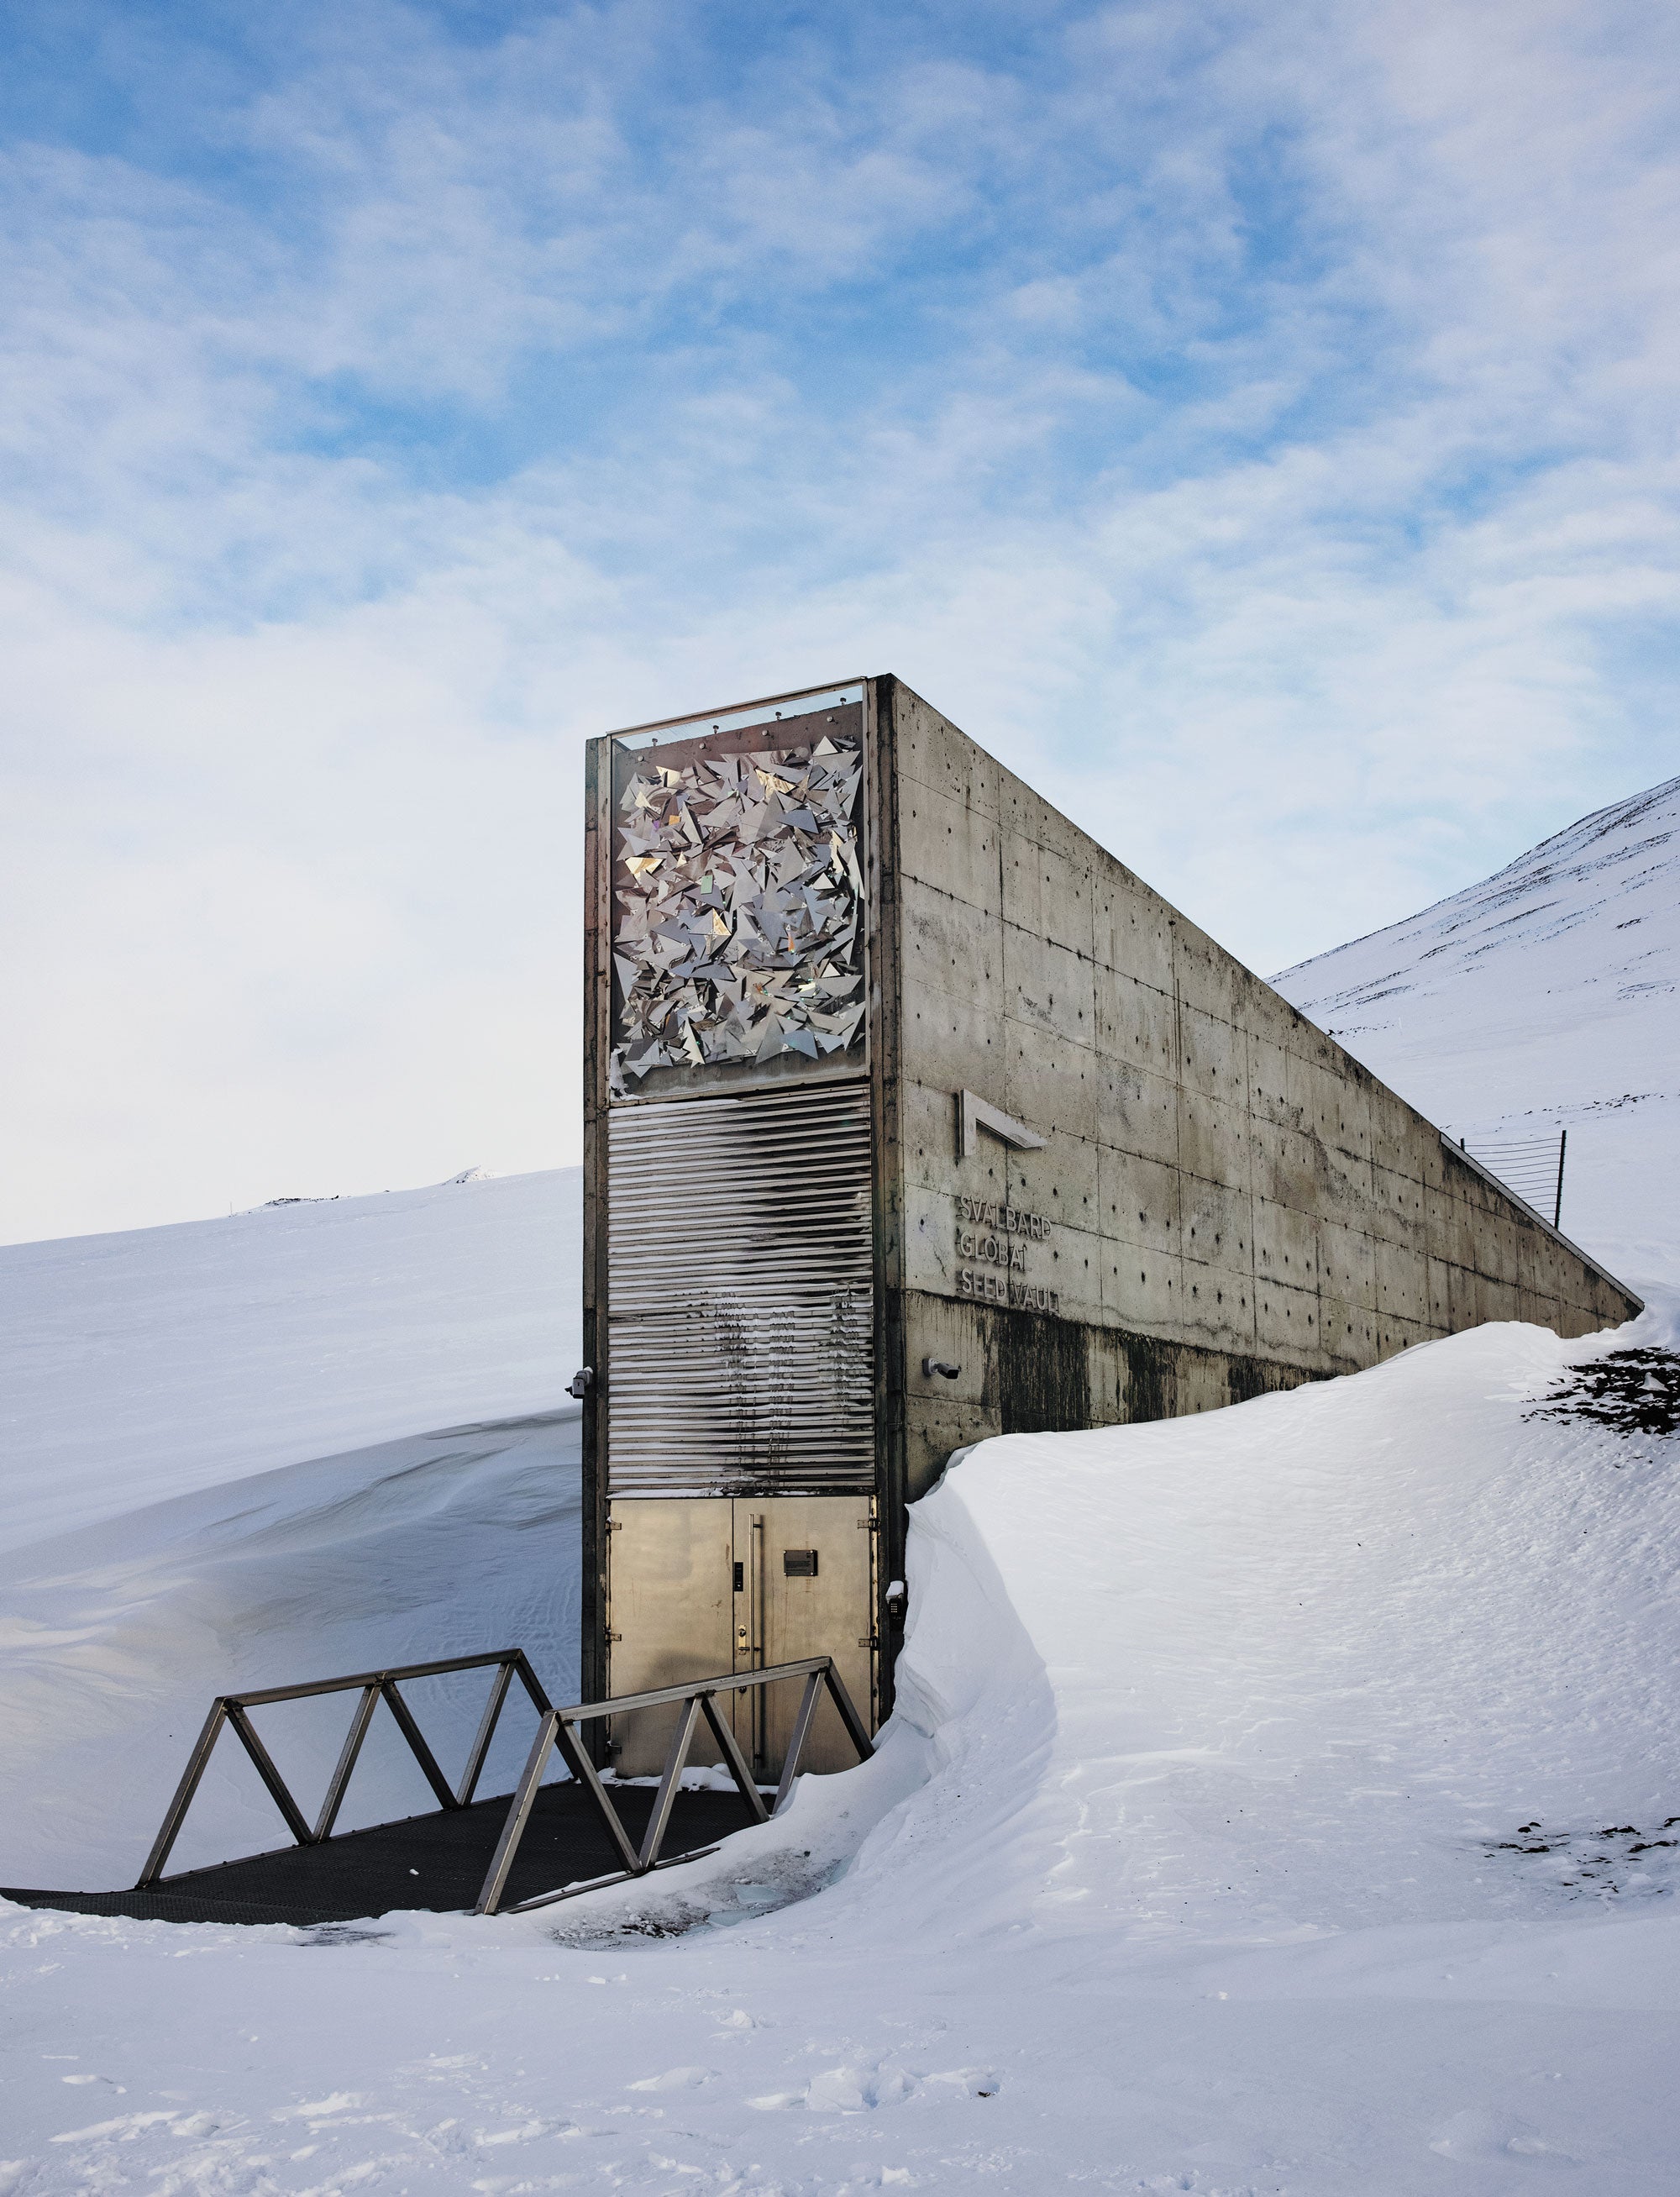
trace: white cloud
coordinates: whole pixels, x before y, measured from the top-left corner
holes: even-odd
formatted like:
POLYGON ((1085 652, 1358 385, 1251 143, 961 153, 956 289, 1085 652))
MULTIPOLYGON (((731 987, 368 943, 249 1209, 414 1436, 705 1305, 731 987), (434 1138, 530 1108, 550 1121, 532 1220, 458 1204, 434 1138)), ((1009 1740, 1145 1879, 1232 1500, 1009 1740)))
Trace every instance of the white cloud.
POLYGON ((2 1232, 17 1235, 182 1216, 299 1187, 350 1188, 565 1161, 576 1153, 576 913, 581 737, 601 727, 862 670, 897 670, 1255 965, 1273 967, 1410 911, 1586 809, 1672 769, 1671 729, 1636 717, 1628 636, 1671 627, 1675 568, 1675 172, 1660 16, 1475 7, 1333 11, 1051 10, 1005 44, 902 19, 899 65, 839 63, 817 32, 732 61, 658 9, 576 10, 467 50, 405 11, 300 18, 295 48, 199 119, 222 163, 150 170, 143 148, 19 144, 10 155, 10 517, 0 615, 13 686, 4 761, 7 1028, 20 1040, 2 1232))

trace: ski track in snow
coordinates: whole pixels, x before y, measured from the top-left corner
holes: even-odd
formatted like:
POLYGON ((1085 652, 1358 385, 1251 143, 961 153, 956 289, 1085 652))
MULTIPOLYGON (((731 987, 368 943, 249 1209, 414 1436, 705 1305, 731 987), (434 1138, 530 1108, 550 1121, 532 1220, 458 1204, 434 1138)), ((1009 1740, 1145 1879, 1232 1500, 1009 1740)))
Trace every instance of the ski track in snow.
MULTIPOLYGON (((1636 1328, 1573 1344, 1519 1325, 1449 1338, 1361 1375, 1185 1422, 982 1444, 914 1511, 900 1711, 872 1762, 842 1777, 803 1780, 789 1815, 649 1884, 494 1922, 415 1913, 316 1931, 182 1927, 0 1909, 0 2197, 20 2192, 757 2191, 1083 2188, 1245 2197, 1536 2188, 1609 2197, 1675 2187, 1680 2019, 1680 1795, 1679 1438, 1534 1415, 1566 1370, 1629 1342, 1680 1342, 1672 1097, 1675 785, 1580 824, 1472 893, 1288 976, 1283 988, 1427 1111, 1481 1135, 1532 1113, 1572 1127, 1565 1227, 1653 1300, 1636 1328)), ((576 1176, 472 1184, 0 1253, 7 1505, 0 1557, 0 1874, 9 1881, 104 1884, 130 1879, 213 1690, 521 1641, 552 1688, 568 1688, 576 1630, 576 1176)), ((229 1754, 182 1863, 275 1841, 267 1802, 229 1754)), ((389 1747, 357 1770, 356 1821, 412 1811, 417 1774, 389 1747)), ((282 1765, 313 1792, 334 1752, 334 1724, 275 1725, 282 1765)), ((461 1685, 422 1706, 453 1761, 476 1704, 461 1685)))

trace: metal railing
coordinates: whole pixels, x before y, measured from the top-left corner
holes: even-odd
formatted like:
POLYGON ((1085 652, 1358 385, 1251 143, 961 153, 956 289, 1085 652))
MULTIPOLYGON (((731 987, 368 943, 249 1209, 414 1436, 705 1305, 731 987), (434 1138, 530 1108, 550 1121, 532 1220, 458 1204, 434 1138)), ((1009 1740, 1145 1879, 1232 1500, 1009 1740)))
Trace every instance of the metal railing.
POLYGON ((470 1806, 513 1678, 517 1674, 540 1718, 553 1714, 548 1699, 522 1649, 513 1649, 216 1697, 135 1888, 146 1891, 158 1884, 224 1725, 234 1730, 299 1846, 320 1845, 330 1838, 378 1701, 383 1697, 443 1811, 470 1806), (247 1715, 253 1707, 358 1689, 362 1693, 315 1824, 306 1820, 247 1715), (497 1670, 460 1784, 452 1789, 397 1689, 401 1681, 492 1666, 497 1670))
POLYGON ((516 1649, 216 1697, 135 1888, 144 1892, 168 1881, 162 1873, 224 1725, 239 1738, 299 1846, 319 1846, 330 1839, 375 1708, 384 1698, 443 1811, 470 1806, 513 1677, 518 1676, 539 1716, 538 1728, 474 1911, 497 1914, 550 1759, 557 1750, 580 1787, 588 1794, 623 1866, 587 1881, 513 1904, 504 1911, 520 1912, 697 1857, 691 1852, 661 1859, 684 1765, 703 1717, 755 1823, 769 1820, 786 1803, 825 1688, 860 1760, 872 1754, 872 1742, 830 1656, 816 1657, 746 1673, 726 1673, 629 1696, 554 1709, 522 1650, 516 1649), (316 1823, 306 1819, 249 1719, 252 1707, 359 1689, 361 1694, 316 1823), (597 1719, 675 1703, 681 1710, 641 1842, 633 1842, 581 1736, 581 1727, 597 1719), (398 1690, 402 1681, 495 1666, 495 1676, 461 1780, 452 1789, 398 1690), (717 1698, 799 1677, 805 1678, 773 1803, 768 1808, 717 1698))
POLYGON ((729 1673, 544 1713, 475 1910, 485 1916, 501 1911, 503 1893, 550 1755, 556 1747, 594 1800, 624 1866, 585 1882, 513 1904, 505 1911, 521 1912, 698 1857, 692 1851, 662 1862, 660 1854, 690 1747, 702 1715, 755 1823, 769 1820, 787 1801, 825 1686, 860 1760, 872 1754, 872 1743, 830 1657, 821 1656, 745 1673, 729 1673), (682 1704, 640 1848, 632 1841, 580 1737, 577 1727, 599 1719, 675 1703, 682 1704), (806 1682, 791 1732, 774 1802, 768 1810, 734 1734, 716 1706, 716 1696, 760 1688, 802 1675, 806 1682))
MULTIPOLYGON (((1567 1129, 1552 1133, 1526 1138, 1481 1140, 1469 1155, 1542 1216, 1550 1206, 1553 1229, 1561 1228, 1561 1210, 1567 1148, 1567 1129)), ((1469 1151, 1465 1138, 1457 1139, 1460 1151, 1469 1151)))

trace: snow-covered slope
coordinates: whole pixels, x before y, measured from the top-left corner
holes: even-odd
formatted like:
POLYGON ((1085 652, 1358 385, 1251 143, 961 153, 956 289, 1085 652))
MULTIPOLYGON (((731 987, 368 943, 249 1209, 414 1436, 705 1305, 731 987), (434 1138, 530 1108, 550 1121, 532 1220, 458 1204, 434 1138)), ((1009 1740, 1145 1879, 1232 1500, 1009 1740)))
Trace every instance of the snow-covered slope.
POLYGON ((552 1409, 562 1403, 580 1339, 581 1174, 570 1170, 361 1197, 285 1203, 223 1220, 0 1248, 0 1549, 255 1472, 468 1420, 552 1409))
MULTIPOLYGON (((578 1409, 565 1394, 579 1345, 580 1175, 572 1171, 264 1209, 223 1220, 0 1249, 0 1882, 131 1882, 211 1694, 521 1643, 558 1690, 571 1691, 576 1671, 578 1409)), ((247 1767, 228 1751, 194 1809, 182 1865, 269 1843, 272 1810, 247 1767)), ((350 1822, 378 1820, 427 1805, 413 1760, 376 1725, 375 1751, 353 1786, 350 1822)), ((305 1788, 320 1785, 339 1742, 337 1712, 313 1703, 285 1712, 275 1741, 305 1788)), ((451 1749, 478 1714, 473 1680, 420 1690, 427 1730, 451 1749)), ((524 1738, 514 1715, 489 1771, 508 1779, 524 1738)))
MULTIPOLYGON (((170 1498, 0 1556, 0 1883, 113 1886, 132 1883, 213 1693, 522 1645, 559 1697, 574 1698, 577 1662, 578 1418, 571 1405, 565 1412, 492 1419, 301 1463, 170 1498)), ((188 1867, 274 1844, 274 1807, 237 1748, 218 1751, 173 1866, 188 1867)), ((433 1805, 412 1758, 381 1715, 355 1780, 344 1828, 414 1813, 433 1805)), ((318 1797, 343 1737, 344 1701, 337 1698, 269 1710, 264 1726, 287 1776, 318 1797)), ((464 1760, 487 1681, 466 1673, 410 1688, 426 1731, 450 1762, 464 1760)), ((530 1735, 522 1696, 512 1704, 487 1769, 486 1793, 509 1789, 530 1735)))
POLYGON ((1680 1173, 1671 1156, 1680 1146, 1680 777, 1583 819, 1488 878, 1405 921, 1295 967, 1272 980, 1283 994, 1432 1119, 1476 1144, 1568 1129, 1563 1229, 1635 1285, 1680 1280, 1680 1173))
POLYGON ((0 1922, 16 2021, 6 2126, 14 2191, 636 2190, 783 2194, 1082 2188, 1272 2197, 1546 2189, 1579 2197, 1657 2197, 1674 2185, 1680 1933, 1676 1902, 1680 1642, 1672 1571, 1680 1515, 1673 1442, 1530 1415, 1567 1365, 1616 1347, 1499 1326, 1418 1349, 1367 1374, 1185 1422, 982 1445, 914 1512, 902 1710, 871 1765, 802 1787, 791 1814, 650 1884, 498 1922, 398 1916, 357 1933, 217 1930, 14 1913, 0 1922))

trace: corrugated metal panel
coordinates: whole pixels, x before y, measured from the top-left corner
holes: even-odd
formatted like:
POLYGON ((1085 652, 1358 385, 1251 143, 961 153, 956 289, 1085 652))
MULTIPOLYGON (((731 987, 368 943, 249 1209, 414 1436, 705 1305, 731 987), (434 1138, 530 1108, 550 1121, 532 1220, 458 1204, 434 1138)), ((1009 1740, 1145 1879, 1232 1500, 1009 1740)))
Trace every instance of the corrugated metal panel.
POLYGON ((846 1493, 874 1486, 870 1098, 866 1082, 612 1109, 609 1117, 607 1425, 609 1487, 612 1496, 733 1493, 846 1493))

